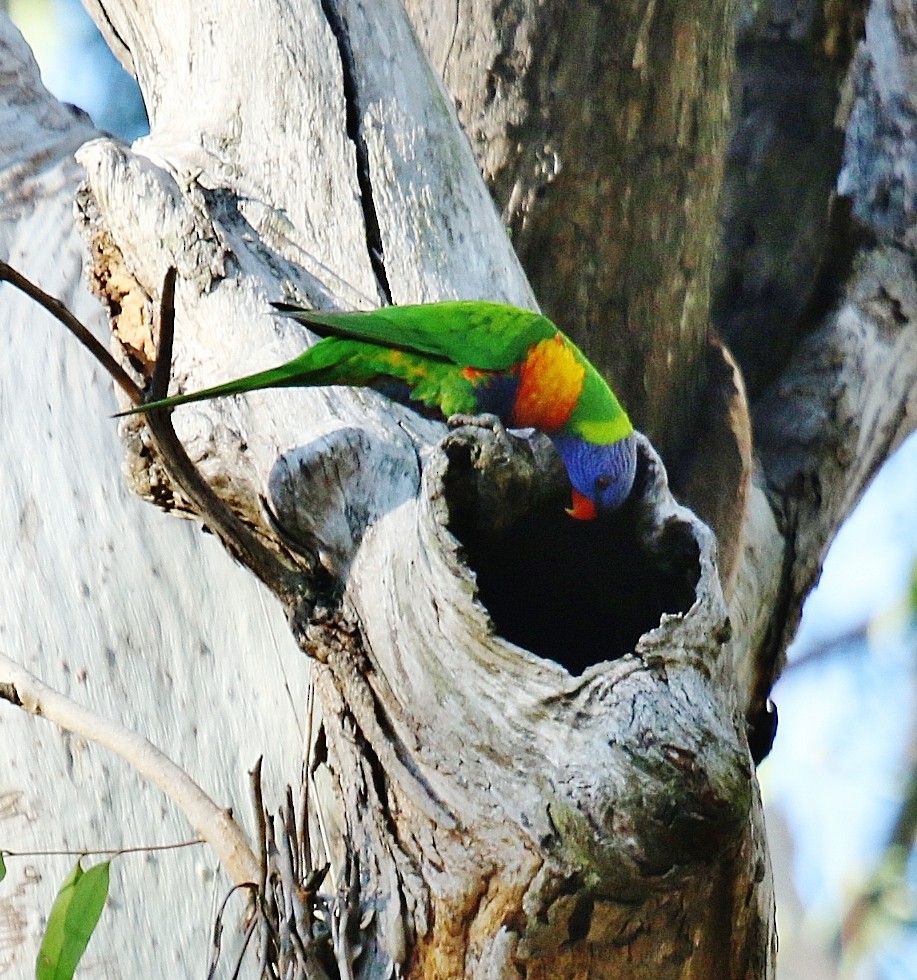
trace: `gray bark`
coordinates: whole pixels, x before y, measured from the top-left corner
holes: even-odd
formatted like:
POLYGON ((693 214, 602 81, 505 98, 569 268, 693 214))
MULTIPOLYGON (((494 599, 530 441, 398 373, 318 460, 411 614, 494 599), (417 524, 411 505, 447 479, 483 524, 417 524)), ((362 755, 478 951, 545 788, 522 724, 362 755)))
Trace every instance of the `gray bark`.
MULTIPOLYGON (((540 611, 526 589, 515 589, 516 608, 497 607, 513 576, 492 567, 492 551, 510 545, 487 537, 506 515, 541 451, 461 430, 443 441, 443 429, 360 392, 292 392, 195 407, 176 416, 179 436, 223 498, 271 541, 259 500, 265 490, 289 540, 297 541, 311 588, 286 600, 301 647, 314 657, 337 823, 347 837, 343 879, 356 872, 363 921, 361 974, 512 976, 522 963, 532 976, 616 970, 639 946, 642 975, 759 975, 771 958, 762 838, 739 701, 720 651, 728 633, 709 531, 673 504, 653 452, 645 449, 641 493, 624 531, 608 538, 599 582, 614 613, 600 622, 604 633, 584 652, 576 615, 543 619, 530 652, 510 643, 540 611), (637 596, 604 569, 626 552, 643 577, 637 596), (584 671, 578 676, 535 654, 547 649, 584 671), (464 563, 477 558, 477 583, 464 563), (722 944, 726 924, 737 942, 722 944)), ((98 261, 95 272, 115 314, 115 331, 136 349, 143 331, 123 294, 154 296, 167 264, 180 269, 175 377, 188 389, 287 358, 301 341, 262 314, 266 299, 291 294, 318 305, 362 305, 387 292, 399 303, 461 295, 533 302, 448 101, 420 54, 399 5, 342 5, 327 24, 321 8, 303 7, 295 31, 297 54, 269 98, 239 103, 231 83, 252 59, 275 57, 277 22, 262 15, 243 26, 250 43, 212 65, 227 81, 185 73, 186 55, 213 42, 192 23, 173 51, 171 32, 151 59, 148 49, 157 27, 129 6, 108 11, 147 93, 153 134, 134 153, 100 142, 80 151, 88 182, 81 206, 98 261), (176 134, 208 119, 193 151, 176 134)), ((584 561, 557 500, 551 498, 554 547, 584 561)), ((142 422, 127 425, 133 445, 145 447, 142 422)), ((145 450, 130 464, 136 474, 149 470, 145 450)))
POLYGON ((706 368, 710 277, 727 126, 729 84, 733 67, 733 25, 737 4, 731 0, 716 3, 625 0, 605 4, 519 1, 505 3, 408 0, 405 4, 433 65, 441 72, 537 297, 549 315, 566 327, 616 387, 640 429, 648 434, 671 469, 694 433, 706 368))

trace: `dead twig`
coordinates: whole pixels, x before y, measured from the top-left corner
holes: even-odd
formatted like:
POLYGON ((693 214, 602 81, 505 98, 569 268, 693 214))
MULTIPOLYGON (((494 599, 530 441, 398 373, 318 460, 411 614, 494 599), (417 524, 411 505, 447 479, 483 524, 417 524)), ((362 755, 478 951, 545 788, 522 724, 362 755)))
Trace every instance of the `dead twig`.
POLYGON ((93 356, 125 393, 134 405, 142 404, 144 397, 141 389, 101 343, 96 338, 67 308, 62 302, 46 293, 6 263, 0 260, 0 281, 6 281, 32 299, 58 320, 93 356))
POLYGON ((228 811, 218 806, 189 775, 144 737, 80 705, 46 685, 20 665, 0 653, 0 691, 6 700, 32 714, 42 716, 66 730, 86 738, 114 752, 155 785, 180 808, 191 825, 213 849, 230 876, 237 883, 255 882, 258 871, 258 863, 243 832, 228 811))

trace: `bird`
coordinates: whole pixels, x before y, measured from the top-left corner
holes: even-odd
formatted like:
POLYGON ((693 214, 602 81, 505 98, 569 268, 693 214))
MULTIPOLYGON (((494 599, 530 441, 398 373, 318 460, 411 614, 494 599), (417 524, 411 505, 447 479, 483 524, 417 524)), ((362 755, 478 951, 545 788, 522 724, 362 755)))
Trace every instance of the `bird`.
POLYGON ((446 419, 455 416, 496 416, 507 428, 539 430, 551 440, 564 465, 572 488, 568 515, 579 520, 591 520, 616 510, 630 495, 636 471, 636 435, 630 419, 606 381, 574 343, 546 316, 504 303, 476 300, 452 300, 350 312, 315 310, 289 303, 271 303, 278 314, 300 321, 323 339, 282 365, 212 387, 144 403, 118 414, 129 415, 267 388, 340 385, 370 387, 393 400, 446 419))

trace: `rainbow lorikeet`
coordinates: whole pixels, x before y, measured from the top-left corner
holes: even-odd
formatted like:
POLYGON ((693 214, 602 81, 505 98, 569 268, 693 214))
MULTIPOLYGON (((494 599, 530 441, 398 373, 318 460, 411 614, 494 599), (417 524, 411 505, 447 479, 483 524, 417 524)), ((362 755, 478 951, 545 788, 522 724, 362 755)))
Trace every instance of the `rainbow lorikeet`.
POLYGON ((619 507, 631 490, 636 468, 636 442, 632 423, 608 385, 580 351, 547 317, 509 305, 479 301, 449 301, 422 305, 391 306, 368 312, 322 312, 288 304, 272 304, 280 313, 302 322, 325 338, 286 364, 200 391, 151 402, 121 414, 130 414, 265 388, 338 385, 370 387, 401 403, 437 410, 444 417, 492 413, 509 427, 537 429, 549 436, 563 461, 572 486, 572 505, 567 513, 584 520, 619 507))

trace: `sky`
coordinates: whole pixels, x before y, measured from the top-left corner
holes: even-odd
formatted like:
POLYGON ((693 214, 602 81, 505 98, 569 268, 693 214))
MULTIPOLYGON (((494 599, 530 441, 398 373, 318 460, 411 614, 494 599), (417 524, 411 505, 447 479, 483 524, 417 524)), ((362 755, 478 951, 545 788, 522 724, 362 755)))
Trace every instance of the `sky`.
MULTIPOLYGON (((819 583, 806 604, 800 630, 790 652, 791 665, 774 691, 780 722, 774 750, 758 771, 771 825, 778 896, 778 928, 782 937, 777 980, 813 980, 817 962, 827 964, 819 977, 838 976, 836 935, 841 917, 880 858, 896 813, 909 759, 917 754, 915 735, 915 635, 901 612, 917 555, 917 435, 908 440, 882 470, 832 545, 819 583), (776 852, 785 828, 789 833, 786 854, 776 852)), ((120 68, 76 0, 11 0, 11 13, 34 48, 47 86, 55 95, 88 111, 98 126, 129 142, 146 132, 147 125, 136 83, 120 68)), ((912 854, 909 892, 898 910, 904 919, 842 974, 857 980, 917 980, 917 868, 912 854)))
POLYGON ((88 111, 98 127, 129 142, 149 131, 138 85, 123 69, 112 54, 78 0, 8 0, 10 15, 30 44, 41 69, 44 84, 56 97, 88 111))
MULTIPOLYGON (((917 551, 917 434, 908 439, 880 471, 853 514, 839 532, 825 560, 820 582, 808 599, 798 634, 789 654, 791 665, 773 692, 779 712, 778 736, 772 753, 759 770, 765 800, 775 818, 785 820, 792 838, 792 881, 781 884, 794 889, 805 915, 801 923, 785 922, 784 936, 800 932, 799 941, 833 943, 840 919, 883 853, 915 750, 915 632, 904 611, 917 551)), ((917 936, 913 921, 917 896, 917 871, 912 860, 907 914, 912 924, 891 929, 878 948, 863 960, 855 976, 880 980, 914 980, 917 976, 917 936)), ((793 975, 791 980, 808 980, 803 974, 793 975)))

